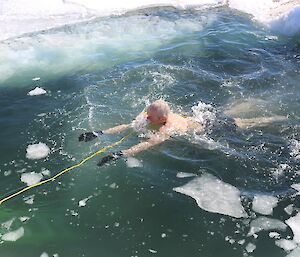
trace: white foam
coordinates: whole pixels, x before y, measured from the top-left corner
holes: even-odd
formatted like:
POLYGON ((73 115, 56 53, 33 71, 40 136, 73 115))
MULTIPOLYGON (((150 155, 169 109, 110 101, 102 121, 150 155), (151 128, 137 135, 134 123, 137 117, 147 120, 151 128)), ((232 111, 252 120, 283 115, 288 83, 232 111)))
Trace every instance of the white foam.
POLYGON ((46 92, 43 88, 37 87, 36 88, 28 92, 28 95, 32 96, 43 95, 41 94, 46 94, 46 92))
POLYGON ((31 159, 41 159, 46 157, 50 152, 50 150, 48 146, 44 143, 41 143, 41 142, 37 144, 28 145, 27 149, 26 150, 26 158, 31 159))
POLYGON ((294 250, 297 246, 297 244, 292 240, 281 239, 276 241, 275 240, 275 244, 279 247, 285 250, 285 251, 289 251, 294 250))
POLYGON ((300 244, 300 214, 299 212, 296 216, 292 217, 285 221, 292 230, 294 235, 293 240, 298 244, 300 244))
POLYGON ((11 231, 7 233, 2 236, 2 240, 7 241, 15 241, 21 238, 24 234, 24 229, 25 228, 21 227, 19 229, 12 231, 11 231))
POLYGON ((132 157, 128 157, 126 163, 129 168, 139 167, 143 167, 143 166, 142 162, 137 159, 132 157))
POLYGON ((25 183, 29 186, 30 186, 39 182, 42 180, 43 176, 41 173, 29 172, 31 173, 25 173, 21 174, 21 181, 25 183))
POLYGON ((253 211, 260 213, 264 215, 270 215, 273 213, 273 209, 276 205, 277 207, 278 200, 276 197, 265 195, 258 195, 254 196, 254 199, 252 203, 252 207, 253 211))
POLYGON ((292 139, 290 142, 290 147, 289 145, 290 151, 291 149, 290 155, 296 159, 296 160, 300 159, 300 141, 296 140, 297 139, 292 139))
POLYGON ((49 257, 48 253, 44 252, 39 256, 42 257, 49 257))
POLYGON ((205 174, 200 177, 195 178, 183 186, 175 188, 173 190, 191 197, 195 199, 199 207, 207 211, 217 213, 223 214, 238 218, 247 217, 247 215, 242 205, 241 206, 240 192, 238 189, 231 185, 224 182, 209 174, 205 174))
POLYGON ((273 219, 265 217, 259 217, 251 222, 250 225, 250 230, 248 234, 248 236, 252 236, 261 231, 276 230, 284 231, 287 227, 287 225, 281 221, 276 219, 273 219))

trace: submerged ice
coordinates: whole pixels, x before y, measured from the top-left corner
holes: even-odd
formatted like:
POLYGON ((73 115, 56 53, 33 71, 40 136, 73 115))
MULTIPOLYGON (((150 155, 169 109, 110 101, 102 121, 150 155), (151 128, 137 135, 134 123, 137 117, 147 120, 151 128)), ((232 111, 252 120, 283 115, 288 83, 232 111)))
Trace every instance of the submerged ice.
POLYGON ((240 194, 239 190, 233 186, 224 182, 209 174, 205 174, 200 177, 195 178, 183 186, 175 188, 174 187, 174 191, 184 194, 191 197, 195 199, 199 207, 207 211, 231 216, 237 218, 247 217, 247 214, 244 209, 241 203, 240 194))

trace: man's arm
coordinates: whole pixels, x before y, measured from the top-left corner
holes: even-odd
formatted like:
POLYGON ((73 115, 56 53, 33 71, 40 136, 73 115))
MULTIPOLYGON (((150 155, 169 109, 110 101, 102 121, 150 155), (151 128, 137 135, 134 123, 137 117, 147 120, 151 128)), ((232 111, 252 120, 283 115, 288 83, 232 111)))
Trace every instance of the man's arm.
POLYGON ((119 133, 126 130, 131 128, 131 124, 120 124, 122 125, 118 125, 114 127, 110 128, 107 129, 102 131, 104 135, 105 134, 112 134, 119 133))
POLYGON ((170 136, 166 134, 164 134, 158 133, 150 138, 150 139, 146 141, 133 146, 130 148, 122 151, 123 156, 125 156, 125 157, 134 155, 140 152, 148 149, 163 142, 168 139, 169 139, 170 136))
POLYGON ((90 141, 103 134, 110 134, 119 133, 130 128, 131 128, 131 124, 123 124, 116 126, 102 131, 102 130, 97 131, 93 131, 82 133, 79 137, 79 141, 83 141, 87 142, 90 141))
POLYGON ((273 116, 271 117, 261 117, 246 119, 236 118, 234 119, 237 126, 243 129, 244 128, 261 127, 266 126, 274 122, 280 122, 288 120, 289 119, 285 116, 273 116))

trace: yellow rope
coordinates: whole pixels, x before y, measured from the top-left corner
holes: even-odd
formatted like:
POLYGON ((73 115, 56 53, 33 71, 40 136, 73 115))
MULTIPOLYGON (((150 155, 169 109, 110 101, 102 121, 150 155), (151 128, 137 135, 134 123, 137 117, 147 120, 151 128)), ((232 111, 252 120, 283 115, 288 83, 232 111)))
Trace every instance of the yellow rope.
POLYGON ((125 136, 118 141, 105 147, 101 149, 84 159, 80 162, 79 163, 68 168, 60 172, 54 176, 50 178, 37 183, 24 188, 17 192, 12 194, 7 197, 6 197, 1 200, 0 201, 0 205, 4 202, 16 196, 21 194, 26 191, 30 190, 30 189, 44 184, 55 180, 55 179, 59 177, 65 173, 82 165, 86 162, 94 157, 99 154, 104 152, 110 148, 111 148, 120 144, 127 138, 128 138, 131 133, 129 133, 129 134, 125 136))

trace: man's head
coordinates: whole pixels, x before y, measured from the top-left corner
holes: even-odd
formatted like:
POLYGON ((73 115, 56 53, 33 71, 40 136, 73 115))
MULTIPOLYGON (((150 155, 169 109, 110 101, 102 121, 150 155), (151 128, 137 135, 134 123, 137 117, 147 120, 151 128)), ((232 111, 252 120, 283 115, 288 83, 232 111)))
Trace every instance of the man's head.
POLYGON ((147 109, 147 120, 151 122, 153 124, 164 124, 167 120, 168 116, 170 112, 170 108, 168 104, 168 103, 163 100, 157 100, 149 105, 147 109))

